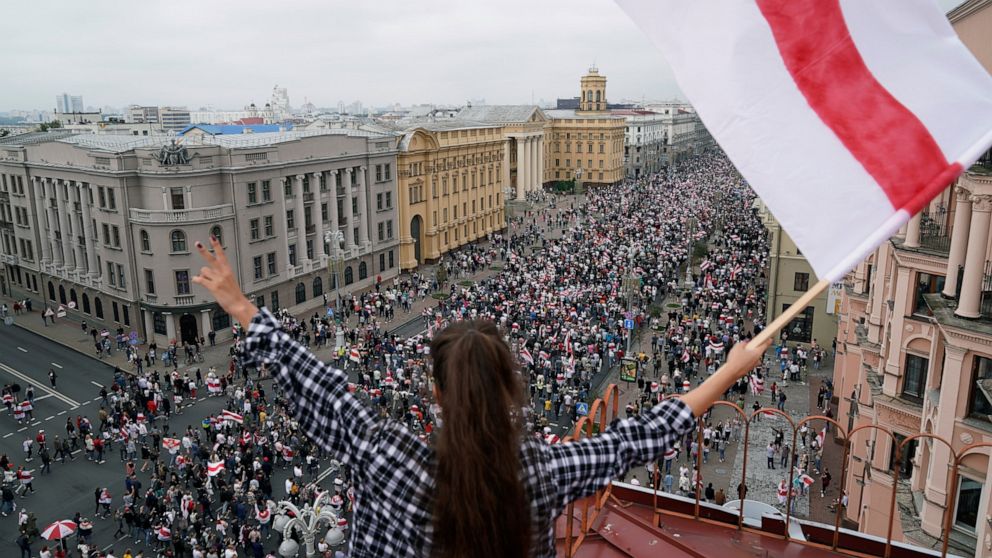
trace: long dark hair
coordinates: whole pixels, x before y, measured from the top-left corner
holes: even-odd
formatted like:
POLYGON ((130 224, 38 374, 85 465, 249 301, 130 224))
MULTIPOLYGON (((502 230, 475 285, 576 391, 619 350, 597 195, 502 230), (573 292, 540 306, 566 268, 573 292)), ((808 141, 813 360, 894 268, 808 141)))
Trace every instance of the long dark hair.
POLYGON ((514 360, 494 323, 480 320, 457 321, 432 340, 433 375, 440 394, 443 419, 436 445, 437 467, 435 478, 437 486, 434 513, 434 556, 448 558, 469 556, 511 558, 529 556, 531 544, 530 506, 521 482, 520 443, 522 434, 521 411, 524 401, 524 392, 520 377, 514 370, 514 360))

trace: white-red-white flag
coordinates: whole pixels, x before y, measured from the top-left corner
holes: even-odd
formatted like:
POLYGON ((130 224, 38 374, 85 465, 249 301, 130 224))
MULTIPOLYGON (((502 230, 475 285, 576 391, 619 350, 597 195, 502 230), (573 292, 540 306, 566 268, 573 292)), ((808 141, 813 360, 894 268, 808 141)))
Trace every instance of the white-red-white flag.
POLYGON ((527 348, 521 348, 520 355, 523 360, 529 364, 534 364, 534 360, 531 354, 527 348))
POLYGON ((216 462, 208 462, 207 470, 208 476, 212 477, 217 475, 225 469, 224 462, 222 461, 218 461, 216 462))
POLYGON ((898 229, 986 151, 992 141, 992 78, 964 47, 935 1, 925 0, 615 0, 659 47, 671 66, 681 88, 712 135, 797 244, 820 278, 835 282, 898 229))
POLYGON ((221 419, 235 422, 239 424, 243 424, 244 420, 242 415, 233 412, 228 410, 223 410, 221 414, 221 419))
POLYGON ((349 350, 349 359, 353 362, 357 363, 361 362, 361 354, 358 348, 353 348, 349 350))

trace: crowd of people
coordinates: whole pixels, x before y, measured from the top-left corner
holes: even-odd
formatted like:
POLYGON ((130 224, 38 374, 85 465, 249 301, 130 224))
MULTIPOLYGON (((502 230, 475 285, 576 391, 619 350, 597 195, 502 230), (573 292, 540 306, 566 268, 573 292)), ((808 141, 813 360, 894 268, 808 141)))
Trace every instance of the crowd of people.
MULTIPOLYGON (((453 320, 485 318, 497 323, 522 367, 531 397, 529 427, 552 443, 583 415, 607 373, 622 365, 639 394, 626 409, 630 415, 670 394, 682 393, 699 383, 720 365, 731 345, 763 328, 768 237, 752 206, 754 196, 728 160, 718 152, 692 158, 666 172, 591 190, 583 199, 543 195, 537 208, 511 218, 507 231, 445 256, 432 273, 416 272, 387 282, 378 278, 368 292, 327 295, 322 308, 305 318, 278 311, 284 330, 307 347, 333 348, 331 359, 353 379, 349 388, 371 407, 429 439, 441 419, 429 379, 429 340, 453 320), (390 332, 387 324, 430 297, 422 314, 423 332, 408 338, 390 332), (462 280, 483 273, 488 276, 476 281, 462 280)), ((226 370, 198 367, 201 345, 137 348, 119 333, 112 348, 109 335, 93 335, 99 350, 126 350, 132 368, 116 371, 113 383, 101 389, 98 415, 68 417, 62 433, 40 432, 25 439, 23 459, 2 455, 0 465, 9 474, 2 490, 2 515, 16 513, 18 499, 34 491, 31 461, 38 457, 41 475, 52 474, 51 463, 67 464, 79 457, 124 468, 122 486, 95 487, 92 513, 76 512, 76 523, 92 525, 90 518, 115 522, 123 556, 274 556, 281 534, 271 529, 278 501, 307 502, 325 483, 333 491, 332 506, 345 523, 354 500, 349 472, 302 434, 279 393, 266 381, 270 371, 246 367, 236 339, 226 370), (187 410, 203 395, 222 398, 225 411, 205 418, 187 410)), ((723 460, 727 446, 740 438, 743 425, 737 418, 712 423, 707 416, 702 448, 690 434, 665 459, 655 479, 666 490, 704 490, 699 472, 686 466, 698 455, 723 460)), ((823 350, 816 346, 780 351, 781 368, 773 371, 767 363, 727 392, 727 400, 778 388, 773 372, 788 374, 794 361, 819 363, 823 350)), ((6 386, 2 394, 10 417, 30 412, 33 396, 6 386)), ((96 555, 91 529, 79 529, 71 545, 81 556, 96 555)), ((30 547, 38 526, 20 505, 21 530, 30 547)), ((332 557, 334 550, 321 541, 320 553, 332 557)), ((59 556, 59 545, 48 545, 52 555, 59 556)))

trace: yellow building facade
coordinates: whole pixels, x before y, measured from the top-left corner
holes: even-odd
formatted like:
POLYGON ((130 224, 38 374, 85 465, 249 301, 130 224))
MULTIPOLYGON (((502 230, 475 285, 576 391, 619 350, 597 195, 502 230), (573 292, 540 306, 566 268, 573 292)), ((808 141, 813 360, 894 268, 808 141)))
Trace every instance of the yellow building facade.
POLYGON ((612 184, 624 179, 624 147, 626 119, 622 116, 614 116, 608 110, 606 94, 606 76, 600 75, 597 68, 590 68, 589 72, 580 79, 580 105, 578 110, 550 110, 545 113, 549 119, 545 129, 543 183, 579 178, 585 185, 612 184))
POLYGON ((436 261, 446 252, 505 228, 504 189, 508 152, 507 140, 501 126, 459 121, 454 122, 425 124, 408 129, 401 138, 397 159, 400 236, 400 265, 403 270, 413 269, 422 263, 436 261))

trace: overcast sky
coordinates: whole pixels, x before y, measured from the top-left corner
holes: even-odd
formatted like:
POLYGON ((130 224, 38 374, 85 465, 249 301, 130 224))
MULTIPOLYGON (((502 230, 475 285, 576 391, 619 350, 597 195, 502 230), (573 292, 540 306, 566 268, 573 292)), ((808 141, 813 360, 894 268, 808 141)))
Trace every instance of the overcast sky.
MULTIPOLYGON (((306 98, 318 106, 335 106, 337 102, 458 104, 483 97, 490 104, 526 103, 578 95, 579 77, 594 62, 607 77, 609 99, 664 99, 681 95, 666 64, 644 36, 611 0, 222 0, 172 1, 142 0, 34 1, 5 5, 0 72, 9 86, 0 88, 0 110, 53 108, 56 93, 83 95, 86 106, 123 106, 130 104, 236 107, 267 101, 275 84, 288 88, 292 105, 299 106, 306 98)), ((960 0, 937 0, 945 10, 960 0)))

